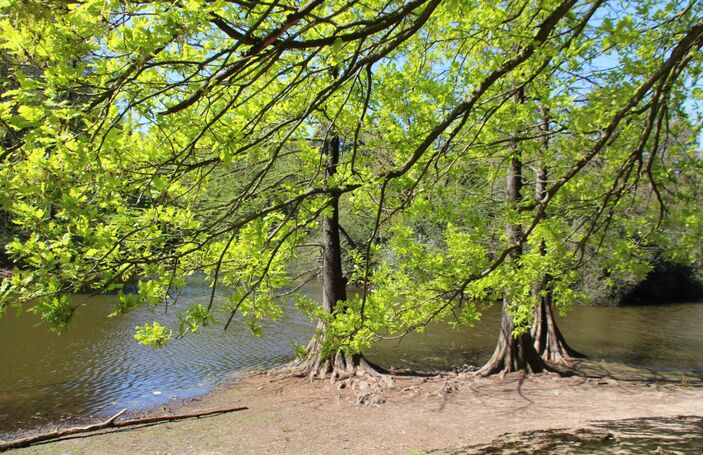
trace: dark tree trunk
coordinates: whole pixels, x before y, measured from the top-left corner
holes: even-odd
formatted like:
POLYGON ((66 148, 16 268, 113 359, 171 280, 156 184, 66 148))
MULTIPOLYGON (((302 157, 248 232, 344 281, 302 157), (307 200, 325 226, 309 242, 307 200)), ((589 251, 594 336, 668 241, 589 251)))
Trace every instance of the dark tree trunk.
MULTIPOLYGON (((346 284, 342 269, 342 255, 339 228, 339 196, 333 195, 330 202, 332 211, 331 215, 322 217, 323 250, 322 257, 323 297, 322 303, 325 310, 331 313, 335 310, 337 302, 346 301, 346 284)), ((326 162, 325 169, 326 183, 336 172, 339 159, 339 138, 335 136, 325 142, 321 152, 326 162)))
MULTIPOLYGON (((535 308, 534 319, 531 332, 536 350, 545 361, 555 364, 568 365, 570 360, 577 358, 584 358, 585 356, 570 347, 561 333, 554 316, 552 301, 552 295, 549 287, 550 277, 546 276, 536 282, 533 289, 533 295, 539 303, 535 308)), ((536 201, 540 201, 545 197, 549 170, 540 156, 539 156, 536 173, 535 195, 536 201)), ((543 150, 547 152, 549 145, 549 118, 547 109, 543 108, 541 129, 543 134, 543 150)), ((545 244, 541 241, 540 254, 545 255, 545 244)))
MULTIPOLYGON (((322 216, 323 251, 322 256, 322 285, 323 289, 322 306, 327 313, 334 313, 340 310, 347 298, 346 293, 346 282, 342 270, 342 253, 340 239, 339 212, 339 196, 331 195, 330 205, 332 209, 331 214, 322 216)), ((312 377, 324 377, 330 374, 334 378, 359 374, 379 375, 383 370, 367 361, 361 354, 350 354, 340 351, 326 354, 323 349, 326 327, 324 322, 320 321, 317 327, 316 334, 307 347, 306 357, 294 364, 306 374, 312 377)), ((326 182, 336 173, 339 160, 339 136, 334 136, 325 140, 322 146, 321 151, 325 165, 325 172, 326 182)))
MULTIPOLYGON (((501 328, 496 348, 492 357, 477 373, 482 376, 486 376, 520 371, 534 373, 552 369, 543 360, 535 349, 532 337, 530 332, 524 332, 514 337, 513 332, 514 328, 513 315, 509 312, 510 302, 510 295, 504 294, 502 310, 501 328)), ((507 177, 507 201, 510 206, 516 208, 521 201, 522 171, 523 164, 520 152, 515 142, 512 146, 512 154, 510 168, 507 177)), ((509 260, 515 264, 522 253, 522 226, 517 223, 509 223, 507 227, 508 246, 512 249, 509 254, 509 260)), ((524 94, 522 89, 517 96, 517 102, 524 103, 524 94)))

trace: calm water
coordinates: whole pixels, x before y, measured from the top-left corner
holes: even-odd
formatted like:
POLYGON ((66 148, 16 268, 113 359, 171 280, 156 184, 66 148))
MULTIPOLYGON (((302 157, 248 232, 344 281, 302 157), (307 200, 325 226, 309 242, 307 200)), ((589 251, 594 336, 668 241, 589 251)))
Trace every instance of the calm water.
MULTIPOLYGON (((632 307, 574 306, 565 317, 558 317, 559 326, 571 346, 589 357, 660 369, 702 370, 702 303, 632 307)), ((386 366, 400 368, 449 367, 462 364, 481 365, 489 359, 495 347, 500 320, 500 305, 494 305, 474 327, 457 331, 438 324, 430 326, 425 333, 414 333, 399 341, 382 341, 371 354, 373 359, 386 366)))
MULTIPOLYGON (((214 386, 231 380, 242 370, 261 369, 279 365, 292 358, 294 351, 293 343, 305 344, 313 333, 313 326, 307 318, 292 311, 268 325, 262 338, 251 337, 243 323, 235 323, 224 333, 221 326, 208 327, 158 350, 139 345, 133 338, 135 326, 154 320, 170 322, 176 321, 176 310, 164 315, 163 309, 142 308, 121 318, 107 318, 114 296, 89 297, 75 296, 84 304, 77 313, 70 329, 60 337, 51 333, 32 315, 15 316, 9 312, 0 320, 0 434, 38 427, 57 421, 80 420, 109 415, 123 408, 137 410, 205 393, 214 386)), ((593 357, 651 367, 702 370, 702 304, 678 304, 674 305, 620 308, 576 307, 561 321, 561 327, 573 347, 593 357)), ((400 341, 381 341, 369 354, 370 358, 384 366, 402 368, 428 368, 467 364, 481 364, 491 354, 498 331, 499 309, 497 304, 475 328, 455 331, 440 324, 430 326, 425 333, 409 335, 400 341)), ((207 300, 207 288, 190 287, 182 296, 182 304, 207 300)), ((312 296, 319 296, 319 289, 313 285, 305 291, 312 296)))

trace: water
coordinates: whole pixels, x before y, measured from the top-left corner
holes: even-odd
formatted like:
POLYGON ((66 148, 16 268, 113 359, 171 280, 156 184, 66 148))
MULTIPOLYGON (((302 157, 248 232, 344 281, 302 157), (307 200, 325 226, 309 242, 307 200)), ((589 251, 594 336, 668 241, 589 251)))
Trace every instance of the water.
MULTIPOLYGON (((265 325, 265 337, 253 337, 244 323, 235 320, 225 332, 222 325, 210 326, 158 349, 142 346, 133 338, 136 326, 156 320, 177 327, 177 308, 171 308, 166 315, 163 308, 141 308, 122 317, 114 318, 106 317, 114 308, 114 296, 74 296, 82 305, 77 311, 68 331, 59 336, 50 332, 35 315, 26 314, 16 317, 9 311, 0 321, 0 434, 37 427, 47 423, 111 415, 122 409, 138 410, 206 393, 214 386, 235 379, 238 371, 269 368, 287 362, 294 353, 293 343, 305 344, 313 334, 313 327, 308 318, 294 311, 288 311, 280 319, 265 325)), ((208 303, 208 288, 194 286, 183 292, 180 306, 195 303, 208 303)))
MULTIPOLYGON (((287 311, 282 318, 267 325, 261 338, 251 336, 243 323, 234 322, 225 333, 220 325, 209 327, 157 350, 139 345, 133 338, 135 326, 156 320, 166 323, 176 321, 176 310, 165 315, 163 309, 143 308, 120 318, 105 317, 112 309, 113 296, 76 297, 82 303, 69 330, 61 336, 54 335, 32 315, 15 316, 9 312, 0 321, 0 434, 35 428, 55 422, 78 421, 110 415, 123 408, 137 410, 206 393, 217 385, 233 380, 238 371, 269 368, 284 363, 295 355, 293 343, 306 344, 313 332, 313 323, 294 311, 287 311)), ((575 307, 559 324, 572 346, 592 357, 650 367, 702 371, 702 304, 677 304, 672 305, 618 308, 594 307, 575 307)), ((488 311, 483 320, 474 328, 455 331, 442 324, 431 324, 423 334, 412 334, 401 340, 382 340, 369 353, 370 359, 384 366, 400 368, 442 368, 465 363, 479 365, 491 355, 498 332, 499 305, 488 311)), ((208 288, 192 286, 182 296, 182 305, 207 301, 208 288)), ((320 286, 313 285, 305 290, 311 297, 320 297, 320 286)))
MULTIPOLYGON (((574 306, 565 317, 558 317, 559 327, 572 347, 590 357, 655 369, 702 370, 702 303, 620 307, 574 306)), ((399 368, 446 368, 461 364, 481 365, 488 360, 493 352, 497 340, 500 320, 500 305, 495 305, 484 314, 475 327, 455 330, 440 324, 431 324, 424 333, 413 333, 400 340, 385 340, 379 343, 369 356, 382 365, 399 368)))

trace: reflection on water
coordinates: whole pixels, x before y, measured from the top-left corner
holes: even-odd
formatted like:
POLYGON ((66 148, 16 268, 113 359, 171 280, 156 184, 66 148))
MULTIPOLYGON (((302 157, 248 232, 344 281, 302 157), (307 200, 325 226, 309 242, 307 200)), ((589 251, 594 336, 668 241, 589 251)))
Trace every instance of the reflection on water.
MULTIPOLYGON (((560 328, 572 347, 590 357, 654 368, 696 370, 702 370, 702 303, 623 307, 574 306, 566 316, 558 318, 560 328)), ((425 333, 412 333, 400 340, 381 341, 369 355, 372 359, 385 366, 400 368, 445 368, 461 364, 480 365, 487 360, 493 352, 498 335, 500 319, 500 305, 493 305, 473 328, 454 330, 439 324, 430 325, 425 333)))
MULTIPOLYGON (((313 325, 306 317, 289 310, 278 320, 268 324, 261 339, 251 336, 243 323, 235 323, 224 333, 221 325, 209 327, 157 350, 139 345, 133 338, 135 326, 155 320, 174 323, 177 319, 173 308, 165 316, 162 308, 141 308, 125 317, 107 318, 114 296, 83 297, 76 296, 82 303, 69 330, 60 336, 49 333, 45 325, 39 325, 36 316, 26 314, 16 317, 8 312, 0 321, 0 434, 40 426, 49 422, 109 415, 123 408, 135 410, 205 393, 214 386, 232 379, 236 371, 267 368, 284 363, 294 355, 293 343, 305 344, 313 333, 313 325)), ((653 367, 702 370, 702 307, 700 303, 675 305, 621 308, 575 307, 561 323, 564 333, 575 348, 593 357, 653 367)), ((368 355, 383 366, 401 368, 428 368, 480 363, 490 356, 498 332, 499 314, 496 305, 475 328, 454 331, 441 324, 430 325, 425 333, 409 335, 401 341, 381 341, 368 355)), ((182 305, 207 302, 208 288, 193 286, 182 293, 182 305)), ((305 289, 311 297, 320 297, 319 285, 305 289)))
MULTIPOLYGON (((163 308, 142 308, 122 317, 106 318, 113 309, 114 296, 76 297, 85 305, 80 307, 68 331, 59 336, 49 332, 36 316, 24 314, 17 318, 9 311, 0 321, 0 434, 69 418, 83 419, 92 416, 105 416, 124 408, 138 410, 175 400, 204 394, 214 386, 233 379, 237 370, 265 369, 281 364, 290 359, 294 351, 292 343, 306 343, 314 332, 308 317, 289 310, 279 319, 266 325, 264 337, 258 338, 251 335, 244 323, 234 321, 226 332, 221 324, 203 328, 197 333, 175 341, 160 349, 141 346, 133 337, 136 326, 155 320, 177 327, 177 308, 170 308, 166 315, 163 308)), ((193 303, 206 303, 209 296, 207 287, 193 287, 183 291, 180 306, 193 303)))

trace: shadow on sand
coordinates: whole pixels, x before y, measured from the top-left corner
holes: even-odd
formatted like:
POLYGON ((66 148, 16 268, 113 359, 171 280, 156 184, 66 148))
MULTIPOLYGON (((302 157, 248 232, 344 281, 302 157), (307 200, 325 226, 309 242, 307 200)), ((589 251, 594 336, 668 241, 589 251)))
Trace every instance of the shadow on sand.
POLYGON ((664 454, 687 454, 702 453, 702 418, 697 416, 679 416, 670 418, 659 417, 604 421, 597 421, 585 428, 566 430, 556 429, 503 435, 488 444, 475 445, 454 449, 430 452, 434 454, 458 455, 463 454, 517 454, 550 453, 587 454, 601 453, 624 454, 641 454, 645 453, 664 454))

